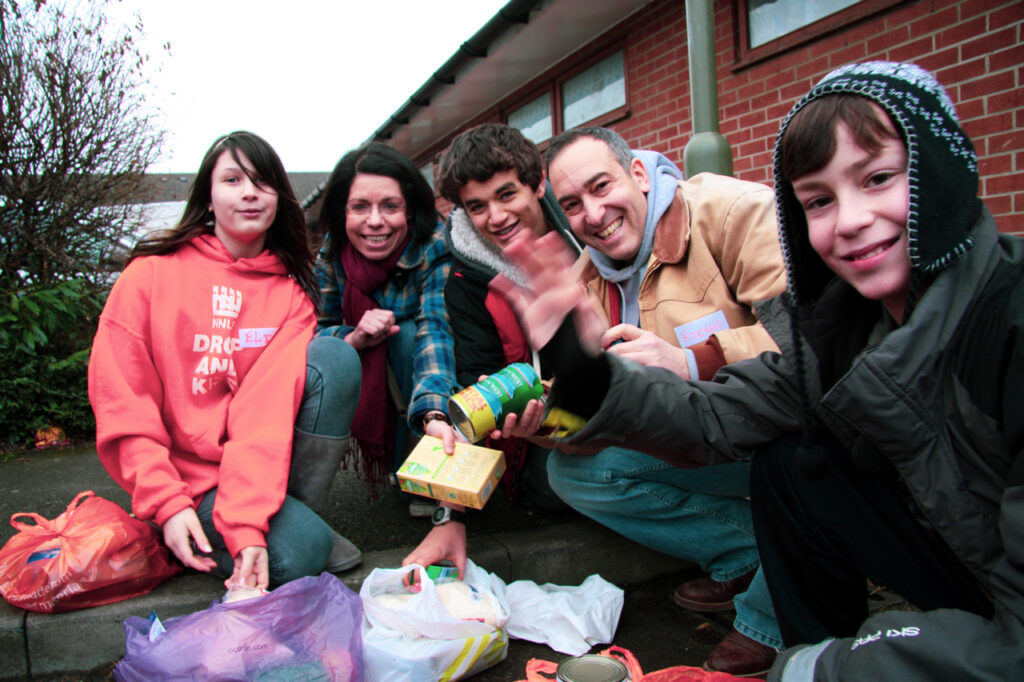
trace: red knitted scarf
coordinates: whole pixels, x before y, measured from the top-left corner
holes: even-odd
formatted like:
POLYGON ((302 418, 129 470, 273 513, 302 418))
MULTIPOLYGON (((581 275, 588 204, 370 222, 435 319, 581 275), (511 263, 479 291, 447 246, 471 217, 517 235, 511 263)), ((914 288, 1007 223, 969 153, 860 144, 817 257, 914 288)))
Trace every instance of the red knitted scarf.
MULTIPOLYGON (((386 373, 387 361, 387 343, 383 340, 380 344, 360 350, 362 377, 359 403, 354 416, 351 430, 361 449, 362 461, 358 463, 373 489, 385 480, 392 468, 397 413, 393 402, 389 399, 386 373)), ((371 297, 389 278, 410 240, 410 234, 405 239, 388 258, 378 261, 367 260, 348 240, 343 247, 339 258, 347 279, 342 298, 342 315, 347 323, 355 326, 366 312, 379 307, 371 297)))

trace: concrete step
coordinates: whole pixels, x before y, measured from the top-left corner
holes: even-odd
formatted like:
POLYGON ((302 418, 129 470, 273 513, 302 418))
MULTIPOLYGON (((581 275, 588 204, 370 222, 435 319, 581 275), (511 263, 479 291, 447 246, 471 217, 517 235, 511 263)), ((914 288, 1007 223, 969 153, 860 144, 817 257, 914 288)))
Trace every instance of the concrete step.
MULTIPOLYGON (((208 575, 191 572, 169 580, 146 595, 101 607, 56 614, 27 613, 0 600, 0 680, 22 680, 37 676, 88 671, 120 659, 124 654, 123 620, 132 615, 146 617, 153 611, 163 620, 207 608, 225 592, 221 580, 208 575)), ((539 584, 577 585, 594 572, 616 584, 640 582, 686 568, 692 564, 647 549, 581 517, 573 521, 539 528, 495 533, 471 538, 470 559, 507 582, 529 579, 539 584)), ((365 577, 376 567, 397 568, 412 546, 365 553, 362 565, 338 576, 350 588, 357 592, 365 577)))

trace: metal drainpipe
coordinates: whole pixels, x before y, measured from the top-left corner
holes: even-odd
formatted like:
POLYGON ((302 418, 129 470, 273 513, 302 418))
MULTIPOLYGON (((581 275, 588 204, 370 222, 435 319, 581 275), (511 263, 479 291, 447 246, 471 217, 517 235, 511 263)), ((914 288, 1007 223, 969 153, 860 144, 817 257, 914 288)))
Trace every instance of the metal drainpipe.
POLYGON ((685 177, 689 178, 700 172, 712 172, 724 175, 732 175, 732 156, 729 144, 719 132, 715 51, 714 0, 686 0, 686 16, 692 121, 694 134, 685 147, 683 155, 685 177))

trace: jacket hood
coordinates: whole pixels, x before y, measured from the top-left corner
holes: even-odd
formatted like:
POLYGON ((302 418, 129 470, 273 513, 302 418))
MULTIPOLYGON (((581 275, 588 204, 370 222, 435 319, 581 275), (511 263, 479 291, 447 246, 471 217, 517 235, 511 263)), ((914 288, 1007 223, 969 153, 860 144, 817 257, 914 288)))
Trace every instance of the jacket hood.
POLYGON ((794 116, 811 102, 830 94, 856 94, 873 101, 886 111, 907 146, 908 160, 909 206, 907 222, 909 258, 913 269, 920 275, 935 273, 948 265, 974 245, 969 233, 980 215, 981 203, 977 196, 979 180, 976 155, 972 143, 960 126, 952 101, 932 74, 913 64, 885 62, 867 62, 844 66, 830 73, 796 104, 784 120, 775 142, 773 162, 780 240, 787 270, 789 294, 794 303, 801 305, 815 301, 834 275, 811 247, 804 212, 780 166, 780 144, 794 116))
MULTIPOLYGON (((445 240, 449 251, 462 266, 484 281, 488 281, 501 272, 521 287, 527 285, 522 275, 503 255, 501 249, 480 234, 463 208, 454 207, 445 226, 445 240)), ((549 184, 544 194, 540 200, 541 208, 547 224, 553 229, 560 233, 575 255, 581 254, 582 248, 569 226, 564 215, 552 198, 553 194, 549 184)))
POLYGON ((241 273, 253 272, 280 275, 288 275, 287 269, 279 257, 269 249, 265 249, 257 256, 250 258, 235 259, 228 251, 221 241, 213 233, 207 233, 198 236, 189 241, 186 247, 194 248, 206 257, 214 261, 222 263, 228 269, 241 273))
POLYGON ((677 166, 661 153, 648 150, 632 150, 633 156, 642 162, 649 179, 649 189, 646 195, 647 210, 642 239, 638 252, 630 262, 624 264, 613 259, 591 246, 586 247, 591 260, 603 278, 615 282, 623 282, 634 278, 639 286, 639 280, 646 270, 655 239, 655 234, 662 217, 675 199, 676 191, 683 176, 677 166))
POLYGON ((503 272, 518 284, 522 285, 522 278, 510 262, 503 257, 500 249, 493 243, 482 236, 476 229, 468 215, 463 208, 457 207, 452 210, 446 225, 446 239, 449 250, 459 262, 477 272, 487 279, 503 272))

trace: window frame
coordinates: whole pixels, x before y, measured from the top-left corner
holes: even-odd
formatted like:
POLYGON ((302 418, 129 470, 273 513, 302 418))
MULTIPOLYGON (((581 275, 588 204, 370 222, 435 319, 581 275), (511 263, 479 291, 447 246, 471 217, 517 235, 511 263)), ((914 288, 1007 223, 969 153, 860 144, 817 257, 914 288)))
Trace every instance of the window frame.
POLYGON ((509 125, 508 121, 509 115, 546 94, 551 108, 551 114, 552 136, 537 145, 545 145, 551 139, 558 134, 561 125, 560 108, 555 106, 557 96, 554 79, 544 84, 531 90, 527 94, 517 97, 510 105, 500 107, 499 117, 502 124, 509 125))
POLYGON ((755 64, 839 30, 873 15, 903 3, 908 0, 862 0, 855 5, 851 6, 794 30, 755 48, 749 48, 749 19, 748 0, 738 0, 734 5, 734 24, 736 28, 735 55, 734 70, 755 64))
POLYGON ((624 85, 624 104, 585 121, 574 127, 591 126, 605 126, 628 117, 631 112, 631 92, 628 56, 625 39, 619 39, 596 51, 567 69, 556 68, 552 70, 544 78, 544 82, 521 95, 516 96, 506 104, 499 107, 499 116, 502 123, 508 124, 508 115, 547 92, 551 106, 552 137, 538 144, 539 148, 543 150, 552 139, 564 131, 563 120, 562 88, 565 82, 585 71, 589 68, 618 52, 622 52, 624 85))

